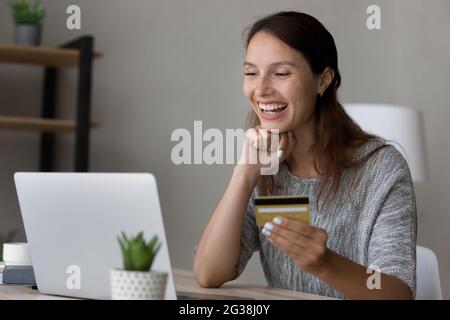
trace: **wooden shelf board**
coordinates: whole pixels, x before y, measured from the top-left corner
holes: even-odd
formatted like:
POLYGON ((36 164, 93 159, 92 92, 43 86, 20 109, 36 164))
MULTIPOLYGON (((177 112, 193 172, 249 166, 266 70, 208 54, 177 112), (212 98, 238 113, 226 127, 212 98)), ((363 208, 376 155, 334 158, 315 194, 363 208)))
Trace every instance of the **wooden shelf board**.
MULTIPOLYGON (((0 62, 17 63, 41 65, 55 67, 73 67, 78 65, 79 57, 79 51, 75 49, 55 48, 40 46, 28 46, 4 43, 0 43, 0 62)), ((100 58, 104 55, 96 52, 94 55, 95 58, 100 58)))
MULTIPOLYGON (((72 132, 76 127, 76 123, 74 120, 62 119, 55 119, 37 118, 27 117, 5 116, 0 116, 0 129, 20 130, 25 131, 31 131, 48 132, 59 133, 72 132)), ((100 125, 94 121, 91 125, 91 127, 97 127, 100 125)))

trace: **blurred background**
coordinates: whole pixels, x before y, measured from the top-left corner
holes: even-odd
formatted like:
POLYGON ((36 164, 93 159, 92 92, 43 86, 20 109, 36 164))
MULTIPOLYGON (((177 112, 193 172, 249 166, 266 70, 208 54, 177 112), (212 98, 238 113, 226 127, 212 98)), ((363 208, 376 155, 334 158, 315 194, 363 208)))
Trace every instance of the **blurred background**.
MULTIPOLYGON (((318 18, 334 36, 339 56, 339 64, 343 80, 339 93, 342 103, 356 102, 404 105, 420 110, 423 116, 424 141, 428 168, 427 180, 415 185, 418 209, 418 244, 431 248, 438 256, 444 298, 450 298, 450 237, 448 231, 450 224, 450 127, 448 123, 450 116, 450 37, 450 2, 446 0, 380 0, 374 1, 358 0, 294 0, 191 0, 187 1, 139 0, 77 0, 42 0, 47 12, 43 25, 41 46, 56 47, 83 35, 93 35, 96 48, 104 57, 95 60, 92 90, 92 119, 100 123, 100 127, 91 131, 90 171, 109 172, 153 172, 157 179, 172 261, 175 267, 191 269, 192 249, 227 185, 233 165, 173 165, 170 156, 174 143, 170 141, 172 130, 185 128, 192 132, 194 120, 203 120, 203 128, 244 128, 244 120, 249 108, 242 93, 243 30, 258 18, 276 11, 292 9, 305 12, 318 18), (66 8, 74 3, 81 8, 81 30, 68 30, 66 8), (368 30, 366 8, 375 3, 381 8, 381 30, 368 30)), ((18 230, 15 240, 25 240, 13 179, 14 171, 39 171, 39 133, 0 130, 0 233, 18 230)), ((0 114, 14 116, 39 116, 42 93, 43 67, 0 63, 0 114)), ((58 117, 74 118, 77 72, 73 69, 65 69, 59 74, 57 103, 58 117)), ((71 171, 73 167, 73 133, 56 136, 56 171, 71 171)), ((0 0, 0 43, 13 43, 14 23, 8 0, 0 0)), ((242 277, 247 281, 265 283, 258 256, 254 255, 242 277)))

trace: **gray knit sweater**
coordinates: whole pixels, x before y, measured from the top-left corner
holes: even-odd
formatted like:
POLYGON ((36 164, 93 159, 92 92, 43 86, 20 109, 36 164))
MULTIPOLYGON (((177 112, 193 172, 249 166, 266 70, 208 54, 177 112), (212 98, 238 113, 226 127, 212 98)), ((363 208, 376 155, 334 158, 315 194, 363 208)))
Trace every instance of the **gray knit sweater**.
MULTIPOLYGON (((316 205, 317 178, 305 179, 293 175, 284 163, 280 165, 280 169, 275 177, 279 186, 274 195, 296 195, 309 197, 311 206, 311 224, 326 230, 328 234, 328 248, 339 254, 364 266, 378 266, 382 273, 391 275, 401 280, 409 286, 414 297, 416 284, 416 243, 417 225, 415 196, 410 171, 405 159, 395 147, 390 145, 379 150, 362 165, 360 177, 355 183, 351 192, 349 190, 350 175, 348 170, 344 172, 342 182, 331 207, 319 211, 316 205)), ((262 267, 269 286, 340 298, 345 298, 342 294, 318 278, 304 271, 289 257, 269 242, 256 226, 253 199, 260 194, 256 186, 250 198, 243 224, 241 240, 241 251, 237 269, 240 275, 254 251, 259 250, 262 267)), ((380 142, 372 139, 354 153, 356 157, 362 156, 377 146, 380 142)))

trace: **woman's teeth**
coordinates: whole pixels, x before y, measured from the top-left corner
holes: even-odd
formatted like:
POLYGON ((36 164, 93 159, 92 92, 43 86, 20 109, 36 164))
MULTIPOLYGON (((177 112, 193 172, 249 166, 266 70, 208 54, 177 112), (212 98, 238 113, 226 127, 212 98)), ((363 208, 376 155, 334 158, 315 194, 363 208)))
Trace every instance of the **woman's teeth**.
POLYGON ((260 103, 258 104, 261 111, 266 114, 271 115, 276 114, 284 110, 287 106, 287 104, 262 104, 260 103))

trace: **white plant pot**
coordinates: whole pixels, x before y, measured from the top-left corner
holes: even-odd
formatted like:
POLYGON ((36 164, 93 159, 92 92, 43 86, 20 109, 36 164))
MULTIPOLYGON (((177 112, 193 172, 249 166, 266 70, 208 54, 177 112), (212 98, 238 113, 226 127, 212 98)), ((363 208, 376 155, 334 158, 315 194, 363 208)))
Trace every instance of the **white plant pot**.
POLYGON ((116 300, 162 300, 164 299, 168 273, 154 271, 146 272, 128 271, 116 269, 112 269, 110 273, 111 299, 116 300))

